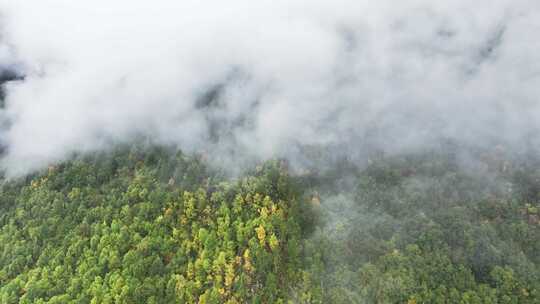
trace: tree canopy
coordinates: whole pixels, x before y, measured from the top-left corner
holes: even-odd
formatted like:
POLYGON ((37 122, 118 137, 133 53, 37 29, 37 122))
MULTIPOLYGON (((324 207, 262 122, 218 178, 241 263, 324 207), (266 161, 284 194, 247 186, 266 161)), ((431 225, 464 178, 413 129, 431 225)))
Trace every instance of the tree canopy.
POLYGON ((345 166, 322 172, 294 173, 282 160, 269 161, 239 177, 232 178, 206 166, 202 158, 160 148, 146 149, 127 148, 114 152, 78 157, 22 179, 3 181, 0 194, 0 303, 382 303, 540 303, 540 192, 537 184, 540 174, 533 165, 515 163, 510 169, 497 167, 480 174, 461 169, 451 157, 443 155, 380 158, 363 167, 345 166))

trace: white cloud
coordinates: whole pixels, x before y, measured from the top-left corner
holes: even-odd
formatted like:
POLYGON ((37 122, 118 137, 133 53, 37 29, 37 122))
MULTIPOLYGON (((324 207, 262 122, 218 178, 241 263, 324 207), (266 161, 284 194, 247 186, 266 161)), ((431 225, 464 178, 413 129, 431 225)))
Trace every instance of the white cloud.
POLYGON ((64 158, 72 152, 101 149, 112 141, 128 141, 136 135, 148 136, 157 142, 177 144, 185 150, 210 150, 216 154, 234 151, 235 155, 266 157, 293 153, 297 144, 336 144, 361 149, 366 143, 361 140, 378 125, 380 148, 395 150, 425 146, 440 135, 470 142, 482 142, 492 138, 519 143, 540 126, 540 42, 533 38, 540 28, 540 2, 522 0, 438 1, 416 0, 402 1, 330 0, 247 1, 141 1, 0 0, 1 31, 0 66, 16 64, 24 67, 25 81, 9 85, 5 109, 0 111, 0 119, 9 121, 10 127, 0 132, 7 152, 1 164, 11 175, 27 172, 64 158), (210 107, 201 107, 201 95, 218 85, 223 85, 217 103, 210 107))

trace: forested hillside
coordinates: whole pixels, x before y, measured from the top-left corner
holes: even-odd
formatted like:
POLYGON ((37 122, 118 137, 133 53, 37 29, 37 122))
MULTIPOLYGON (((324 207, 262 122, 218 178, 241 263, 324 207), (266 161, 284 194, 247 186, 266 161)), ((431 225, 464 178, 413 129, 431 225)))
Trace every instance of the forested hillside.
POLYGON ((296 197, 288 179, 272 162, 251 176, 227 183, 214 178, 197 159, 187 159, 183 154, 168 155, 155 151, 147 154, 121 153, 111 156, 75 161, 49 168, 48 172, 23 181, 10 182, 3 185, 1 198, 0 269, 0 303, 207 303, 284 302, 300 268, 300 231, 296 197))
POLYGON ((508 160, 495 153, 485 154, 482 161, 466 163, 467 169, 452 153, 440 152, 376 159, 364 170, 351 170, 347 179, 335 179, 346 185, 325 180, 326 186, 318 186, 327 198, 317 205, 322 223, 304 244, 305 274, 301 283, 304 289, 300 302, 325 303, 540 303, 540 259, 539 166, 529 158, 525 161, 519 158, 508 160))
POLYGON ((206 165, 203 158, 162 149, 123 148, 113 152, 76 157, 33 176, 3 181, 0 196, 0 303, 423 303, 540 303, 540 171, 537 162, 488 155, 466 170, 451 153, 438 152, 401 156, 371 158, 364 167, 344 161, 324 171, 291 169, 285 161, 269 161, 246 171, 242 176, 232 177, 206 165))
POLYGON ((540 38, 540 0, 415 0, 407 1, 321 0, 252 1, 172 0, 0 0, 0 304, 540 304, 540 38))

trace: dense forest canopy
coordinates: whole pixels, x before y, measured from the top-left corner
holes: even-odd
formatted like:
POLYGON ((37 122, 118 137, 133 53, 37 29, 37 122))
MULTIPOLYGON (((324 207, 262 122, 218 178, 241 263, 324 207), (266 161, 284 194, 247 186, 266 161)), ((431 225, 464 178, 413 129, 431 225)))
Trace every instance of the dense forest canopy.
POLYGON ((530 159, 526 162, 493 151, 477 161, 475 170, 464 168, 456 155, 442 151, 399 156, 374 156, 361 168, 343 160, 323 171, 293 169, 283 160, 267 161, 235 178, 206 165, 203 158, 160 147, 152 148, 129 147, 110 152, 76 157, 25 178, 3 180, 0 196, 0 303, 13 303, 540 303, 540 205, 539 172, 530 159))

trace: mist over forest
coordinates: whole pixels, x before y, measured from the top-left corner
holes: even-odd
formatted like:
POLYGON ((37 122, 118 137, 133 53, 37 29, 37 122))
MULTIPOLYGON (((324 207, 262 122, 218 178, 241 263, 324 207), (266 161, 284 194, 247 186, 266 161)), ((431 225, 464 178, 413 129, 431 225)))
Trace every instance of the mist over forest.
POLYGON ((426 1, 307 0, 269 1, 133 1, 0 0, 0 303, 434 303, 540 303, 540 39, 540 2, 531 0, 426 1))

